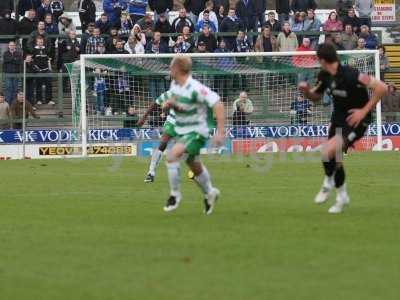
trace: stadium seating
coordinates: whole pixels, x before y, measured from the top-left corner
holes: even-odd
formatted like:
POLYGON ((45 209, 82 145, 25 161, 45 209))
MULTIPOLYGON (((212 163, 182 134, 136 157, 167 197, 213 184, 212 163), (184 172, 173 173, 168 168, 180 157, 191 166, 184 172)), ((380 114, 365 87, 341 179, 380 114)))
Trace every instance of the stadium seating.
POLYGON ((390 63, 390 71, 386 73, 385 78, 386 81, 395 83, 396 87, 400 89, 400 45, 398 44, 393 44, 389 45, 386 45, 386 54, 389 59, 390 63))

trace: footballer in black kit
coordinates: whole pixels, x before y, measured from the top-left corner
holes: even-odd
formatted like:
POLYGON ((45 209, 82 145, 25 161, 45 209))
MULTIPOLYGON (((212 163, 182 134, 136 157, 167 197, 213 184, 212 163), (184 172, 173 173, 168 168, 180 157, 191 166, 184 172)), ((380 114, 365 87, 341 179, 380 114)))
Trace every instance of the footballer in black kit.
POLYGON ((347 150, 347 148, 352 146, 356 141, 362 138, 372 120, 372 116, 371 112, 368 112, 364 119, 359 123, 357 127, 352 127, 347 123, 347 119, 351 113, 353 109, 360 109, 364 107, 369 100, 369 94, 366 86, 359 81, 360 72, 351 66, 339 64, 337 74, 333 76, 326 71, 322 70, 318 76, 318 82, 314 92, 322 94, 326 91, 330 95, 333 100, 333 110, 331 120, 331 124, 328 138, 332 138, 337 134, 341 134, 343 138, 343 150, 347 150))
POLYGON ((312 101, 319 101, 325 91, 333 98, 333 109, 328 139, 322 150, 322 157, 325 174, 325 178, 321 189, 314 201, 319 204, 326 202, 332 189, 336 187, 337 191, 336 202, 329 210, 330 213, 340 213, 350 200, 346 190, 345 179, 345 175, 342 158, 343 151, 347 151, 348 147, 352 146, 355 142, 363 137, 372 119, 371 111, 387 92, 387 86, 382 81, 378 80, 371 76, 361 73, 356 69, 350 66, 341 64, 336 50, 333 45, 326 43, 319 46, 317 54, 321 67, 316 86, 312 88, 305 82, 299 83, 299 90, 308 98, 312 101), (371 89, 373 95, 369 96, 368 89, 371 89))

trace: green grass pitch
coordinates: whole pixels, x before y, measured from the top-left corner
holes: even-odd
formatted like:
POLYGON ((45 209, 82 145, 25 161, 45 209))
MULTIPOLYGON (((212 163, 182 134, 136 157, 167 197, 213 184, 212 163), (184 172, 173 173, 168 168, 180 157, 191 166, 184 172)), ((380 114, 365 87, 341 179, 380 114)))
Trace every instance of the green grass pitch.
POLYGON ((167 215, 161 210, 168 194, 168 187, 165 168, 161 166, 155 184, 143 184, 147 161, 135 159, 45 160, 0 162, 0 300, 28 299, 116 299, 120 300, 223 299, 400 299, 400 152, 353 154, 345 158, 351 205, 342 215, 328 215, 329 204, 318 206, 313 203, 313 197, 321 185, 322 171, 317 158, 301 155, 288 157, 266 156, 256 158, 224 157, 211 157, 205 161, 222 196, 214 214, 208 217, 202 215, 202 197, 196 185, 184 176, 183 183, 183 202, 177 211, 167 215))

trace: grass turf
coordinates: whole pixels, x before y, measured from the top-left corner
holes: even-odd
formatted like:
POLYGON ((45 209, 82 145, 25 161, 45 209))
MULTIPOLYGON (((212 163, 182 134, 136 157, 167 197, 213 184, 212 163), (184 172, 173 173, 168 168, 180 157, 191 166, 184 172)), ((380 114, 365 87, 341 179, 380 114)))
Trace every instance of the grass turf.
POLYGON ((329 205, 317 206, 311 202, 320 185, 322 176, 320 165, 317 158, 266 156, 258 158, 207 159, 206 162, 217 186, 222 190, 222 198, 211 217, 202 216, 202 197, 194 183, 184 177, 183 190, 184 198, 180 208, 168 216, 161 210, 168 193, 168 186, 164 167, 160 168, 155 184, 144 184, 143 179, 147 165, 146 161, 126 159, 58 160, 13 161, 1 162, 0 239, 0 299, 249 299, 400 299, 400 261, 400 208, 399 187, 400 153, 382 153, 351 154, 345 161, 349 188, 352 204, 344 214, 337 216, 327 215, 329 205))

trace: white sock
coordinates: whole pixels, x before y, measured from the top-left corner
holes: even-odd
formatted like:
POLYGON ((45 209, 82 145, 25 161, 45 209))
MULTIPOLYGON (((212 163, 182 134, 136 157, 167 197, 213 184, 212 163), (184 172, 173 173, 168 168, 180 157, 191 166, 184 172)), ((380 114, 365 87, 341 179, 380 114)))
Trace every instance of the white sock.
POLYGON ((180 163, 178 162, 174 162, 170 163, 167 163, 167 167, 169 183, 171 192, 170 195, 172 196, 179 197, 181 196, 180 189, 180 163))
POLYGON ((325 176, 323 183, 323 187, 330 189, 332 189, 334 186, 334 175, 330 176, 329 178, 329 176, 325 176))
POLYGON ((155 149, 152 154, 151 160, 149 168, 149 172, 147 172, 153 176, 155 176, 156 169, 158 166, 161 160, 163 152, 158 149, 155 149))
POLYGON ((343 197, 347 197, 347 191, 346 184, 343 184, 343 185, 337 188, 337 195, 342 198, 343 197))
POLYGON ((211 192, 212 188, 212 185, 210 176, 205 166, 203 164, 203 172, 199 175, 194 178, 195 180, 199 185, 205 195, 206 195, 211 192))

